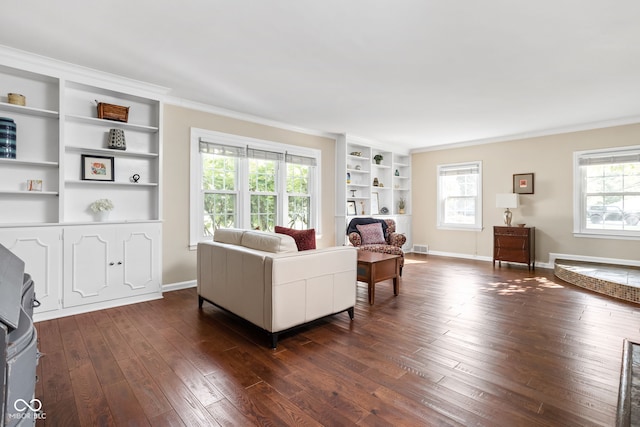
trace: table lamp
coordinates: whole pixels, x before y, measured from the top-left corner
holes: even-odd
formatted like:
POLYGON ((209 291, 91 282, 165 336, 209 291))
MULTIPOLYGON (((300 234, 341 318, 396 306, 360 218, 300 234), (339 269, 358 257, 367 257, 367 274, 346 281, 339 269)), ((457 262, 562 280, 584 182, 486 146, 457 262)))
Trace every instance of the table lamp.
POLYGON ((503 193, 499 194, 496 194, 496 208, 504 208, 506 209, 503 215, 504 220, 505 224, 509 227, 511 226, 512 216, 512 212, 508 209, 518 208, 518 194, 514 193, 503 193))

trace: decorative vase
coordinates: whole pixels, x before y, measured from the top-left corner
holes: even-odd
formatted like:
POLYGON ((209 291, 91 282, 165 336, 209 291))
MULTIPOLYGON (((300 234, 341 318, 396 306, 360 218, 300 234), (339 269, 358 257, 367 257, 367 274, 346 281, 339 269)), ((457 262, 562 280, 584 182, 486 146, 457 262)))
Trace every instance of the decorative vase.
POLYGON ((16 159, 17 143, 17 126, 13 119, 10 118, 0 117, 0 158, 16 159))
POLYGON ((122 150, 126 150, 126 144, 124 130, 120 129, 110 129, 109 134, 108 148, 113 149, 122 150))
POLYGON ((104 222, 108 221, 110 211, 99 211, 97 212, 96 213, 96 218, 98 222, 104 222))

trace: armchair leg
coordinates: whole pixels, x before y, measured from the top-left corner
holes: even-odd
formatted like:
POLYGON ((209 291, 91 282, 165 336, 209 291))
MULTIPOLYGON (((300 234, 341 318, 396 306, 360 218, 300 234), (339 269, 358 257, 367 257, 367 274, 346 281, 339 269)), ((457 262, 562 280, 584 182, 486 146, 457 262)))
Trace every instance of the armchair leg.
POLYGON ((352 308, 348 308, 347 311, 350 318, 352 321, 354 318, 354 307, 350 307, 352 308))

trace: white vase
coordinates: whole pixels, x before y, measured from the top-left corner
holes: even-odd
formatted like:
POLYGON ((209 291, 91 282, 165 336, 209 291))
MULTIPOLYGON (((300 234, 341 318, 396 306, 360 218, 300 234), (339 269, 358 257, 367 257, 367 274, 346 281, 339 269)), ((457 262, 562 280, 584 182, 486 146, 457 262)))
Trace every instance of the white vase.
POLYGON ((100 211, 96 212, 96 217, 97 221, 101 222, 105 222, 108 221, 110 211, 100 211))

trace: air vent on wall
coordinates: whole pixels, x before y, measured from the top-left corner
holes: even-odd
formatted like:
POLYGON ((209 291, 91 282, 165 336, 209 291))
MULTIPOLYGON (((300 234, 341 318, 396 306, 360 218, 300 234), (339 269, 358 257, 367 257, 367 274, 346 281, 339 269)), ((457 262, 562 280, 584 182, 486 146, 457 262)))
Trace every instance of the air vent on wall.
POLYGON ((413 252, 416 253, 420 253, 427 254, 428 252, 428 245, 414 245, 413 248, 413 252))

